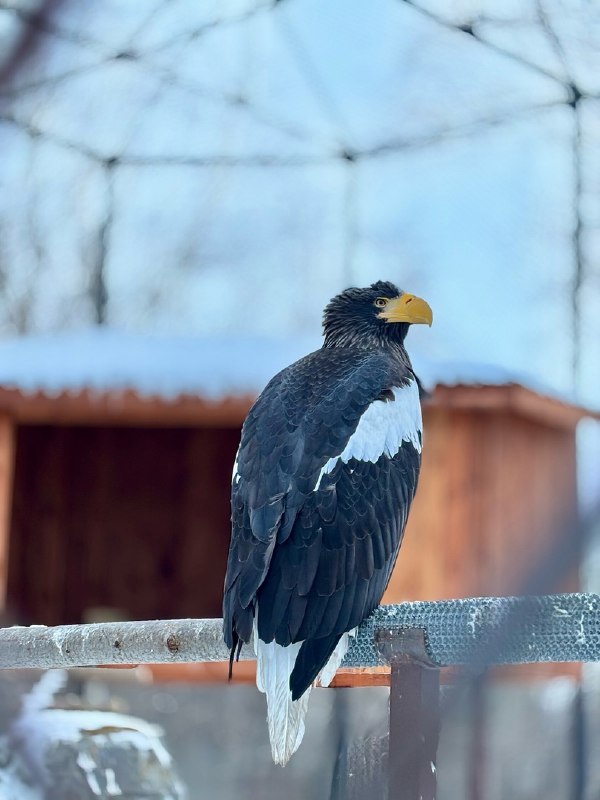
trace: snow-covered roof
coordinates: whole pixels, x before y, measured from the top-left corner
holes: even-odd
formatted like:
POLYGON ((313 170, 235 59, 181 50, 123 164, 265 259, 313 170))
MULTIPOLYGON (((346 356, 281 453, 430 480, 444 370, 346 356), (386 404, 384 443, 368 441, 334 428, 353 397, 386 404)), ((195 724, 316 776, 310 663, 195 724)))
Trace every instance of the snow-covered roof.
MULTIPOLYGON (((0 342, 0 388, 14 389, 24 394, 42 393, 49 396, 86 391, 102 394, 132 390, 142 397, 157 397, 169 401, 185 395, 199 396, 207 400, 256 395, 276 372, 321 345, 321 339, 316 337, 275 338, 263 337, 153 337, 104 329, 94 329, 86 331, 21 337, 0 342)), ((518 384, 569 403, 573 402, 572 398, 564 397, 521 374, 511 372, 499 366, 461 362, 437 362, 416 354, 413 358, 413 364, 425 387, 431 391, 435 386, 477 385, 496 386, 518 384)))

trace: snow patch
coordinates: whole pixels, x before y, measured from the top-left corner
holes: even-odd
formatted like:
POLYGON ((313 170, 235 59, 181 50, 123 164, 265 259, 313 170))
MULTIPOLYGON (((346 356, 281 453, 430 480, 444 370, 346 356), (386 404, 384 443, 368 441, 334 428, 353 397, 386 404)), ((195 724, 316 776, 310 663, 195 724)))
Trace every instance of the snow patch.
POLYGON ((478 627, 480 626, 482 619, 482 614, 481 609, 476 606, 474 606, 469 614, 469 619, 467 625, 469 631, 472 637, 476 636, 478 627))
POLYGON ((587 640, 584 622, 585 614, 582 612, 579 619, 577 623, 576 639, 575 640, 577 645, 582 645, 586 644, 587 640))
POLYGON ((118 796, 122 795, 121 789, 116 781, 115 771, 109 768, 105 770, 106 784, 106 789, 108 794, 112 796, 118 796))
MULTIPOLYGON (((300 358, 321 347, 322 339, 317 336, 273 337, 262 336, 180 337, 143 336, 109 329, 17 337, 0 342, 0 386, 30 394, 41 392, 51 396, 86 390, 97 393, 134 391, 141 396, 160 397, 171 402, 183 395, 196 395, 211 400, 218 400, 225 396, 256 396, 276 373, 300 358)), ((424 386, 430 391, 437 385, 505 385, 517 383, 567 402, 574 402, 574 398, 559 393, 527 375, 490 364, 458 361, 436 361, 424 357, 409 346, 414 367, 424 386)))
POLYGON ((53 705, 55 695, 65 687, 67 679, 67 674, 65 670, 56 669, 45 672, 27 695, 23 698, 23 706, 22 715, 25 715, 41 711, 53 705))
MULTIPOLYGON (((88 738, 98 745, 112 744, 133 747, 136 751, 153 755, 163 768, 172 770, 172 758, 160 740, 162 733, 160 727, 137 718, 118 713, 90 710, 71 710, 52 708, 54 696, 65 685, 66 673, 62 670, 47 671, 24 699, 21 714, 11 726, 10 735, 12 740, 17 743, 27 762, 41 781, 46 780, 45 752, 58 741, 76 744, 88 738)), ((97 794, 102 794, 96 775, 96 764, 90 755, 82 751, 78 756, 77 762, 86 775, 89 787, 97 794)), ((113 774, 112 780, 106 775, 107 787, 110 781, 116 794, 122 794, 113 774)))
MULTIPOLYGON (((0 796, 1 800, 43 800, 42 789, 31 785, 28 782, 27 770, 17 754, 12 753, 8 764, 0 768, 0 796)), ((3 746, 9 747, 9 744, 3 741, 3 746)))
POLYGON ((92 792, 101 797, 102 791, 95 774, 97 766, 93 758, 87 753, 83 752, 79 752, 77 756, 77 763, 82 770, 86 775, 87 782, 92 792))

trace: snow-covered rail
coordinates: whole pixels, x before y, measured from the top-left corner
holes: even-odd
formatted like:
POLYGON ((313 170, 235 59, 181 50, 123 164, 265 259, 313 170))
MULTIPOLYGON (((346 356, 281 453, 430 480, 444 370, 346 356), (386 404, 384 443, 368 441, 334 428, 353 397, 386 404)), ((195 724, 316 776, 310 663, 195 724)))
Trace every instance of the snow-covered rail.
MULTIPOLYGON (((589 594, 564 594, 539 597, 509 598, 474 598, 448 601, 407 603, 380 607, 360 629, 344 663, 345 667, 370 667, 385 664, 387 656, 380 640, 393 638, 408 629, 424 630, 427 661, 433 665, 524 663, 555 661, 600 661, 600 596, 589 594)), ((187 619, 166 621, 119 622, 53 627, 35 626, 0 629, 0 669, 31 668, 63 668, 98 665, 225 661, 229 656, 222 639, 222 624, 220 619, 187 619)), ((243 649, 241 657, 248 660, 254 657, 250 647, 243 649)))

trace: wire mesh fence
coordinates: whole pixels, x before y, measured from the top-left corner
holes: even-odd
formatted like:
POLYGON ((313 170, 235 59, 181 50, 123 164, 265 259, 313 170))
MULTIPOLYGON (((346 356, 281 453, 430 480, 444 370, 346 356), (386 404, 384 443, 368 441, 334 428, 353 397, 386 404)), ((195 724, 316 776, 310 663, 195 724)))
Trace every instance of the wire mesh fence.
MULTIPOLYGON (((351 726, 342 701, 333 714, 337 739, 330 791, 331 798, 383 797, 428 800, 435 797, 437 772, 436 753, 438 733, 456 708, 468 701, 473 712, 470 721, 469 775, 466 796, 471 800, 490 796, 484 792, 486 767, 485 749, 481 745, 485 732, 487 692, 490 685, 488 667, 497 664, 600 661, 600 595, 579 593, 494 598, 473 598, 382 607, 362 626, 346 658, 345 667, 379 667, 391 664, 390 731, 358 730, 351 726), (438 678, 441 667, 455 666, 451 687, 438 714, 438 678)), ((221 639, 221 620, 176 620, 170 621, 109 623, 51 628, 41 626, 6 628, 0 631, 0 668, 10 669, 68 667, 112 664, 177 663, 224 660, 228 655, 221 639)), ((536 566, 524 589, 552 586, 578 562, 583 545, 599 519, 596 513, 554 538, 555 544, 536 566)), ((568 769, 569 798, 584 798, 589 764, 584 717, 584 694, 579 690, 573 700, 564 756, 568 769)), ((246 648, 241 657, 252 658, 252 652, 246 648)))
POLYGON ((352 739, 346 743, 340 751, 335 765, 332 782, 331 800, 364 800, 369 797, 387 800, 388 796, 389 746, 389 734, 381 734, 352 739))

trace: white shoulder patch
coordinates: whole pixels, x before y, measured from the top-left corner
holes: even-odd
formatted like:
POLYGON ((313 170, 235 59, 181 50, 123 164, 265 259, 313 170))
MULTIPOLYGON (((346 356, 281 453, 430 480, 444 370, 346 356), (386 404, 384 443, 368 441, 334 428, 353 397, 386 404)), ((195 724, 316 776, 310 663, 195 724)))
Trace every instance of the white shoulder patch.
POLYGON ((353 459, 375 463, 383 454, 392 457, 399 451, 403 441, 409 442, 421 453, 422 417, 418 386, 415 379, 405 386, 393 388, 394 401, 376 400, 372 402, 360 418, 357 428, 348 441, 342 453, 329 459, 320 471, 315 489, 319 488, 323 475, 330 473, 340 459, 345 463, 353 459))

